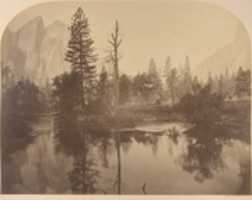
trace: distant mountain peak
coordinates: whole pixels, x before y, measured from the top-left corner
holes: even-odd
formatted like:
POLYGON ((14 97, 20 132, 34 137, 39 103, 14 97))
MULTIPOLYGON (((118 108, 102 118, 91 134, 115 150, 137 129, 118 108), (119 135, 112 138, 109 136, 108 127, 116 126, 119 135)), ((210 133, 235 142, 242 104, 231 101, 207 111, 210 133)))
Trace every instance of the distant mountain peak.
POLYGON ((250 42, 248 39, 248 34, 245 29, 241 26, 237 26, 237 29, 232 42, 228 43, 221 48, 217 49, 214 53, 202 61, 196 68, 195 73, 202 79, 207 79, 208 75, 208 71, 212 71, 212 75, 216 75, 223 74, 228 69, 231 73, 236 71, 237 70, 239 66, 241 66, 245 68, 250 68, 251 66, 251 51, 250 42))
POLYGON ((65 34, 66 36, 67 29, 67 25, 61 21, 59 20, 57 20, 47 26, 46 28, 46 32, 48 37, 59 37, 61 35, 62 38, 65 34))
POLYGON ((29 21, 20 28, 19 30, 26 29, 28 27, 30 27, 34 25, 37 25, 41 27, 44 27, 44 22, 42 17, 41 16, 37 16, 39 17, 36 17, 29 21))
POLYGON ((67 25, 63 22, 59 20, 55 20, 52 24, 52 25, 59 26, 65 26, 67 25))
POLYGON ((48 78, 50 79, 57 75, 65 70, 64 55, 65 48, 68 37, 67 25, 62 22, 57 20, 48 26, 45 26, 43 18, 39 16, 30 20, 14 32, 13 32, 7 28, 4 34, 3 41, 2 49, 3 61, 5 65, 10 65, 17 73, 17 79, 23 77, 31 79, 39 85, 43 85, 48 78))

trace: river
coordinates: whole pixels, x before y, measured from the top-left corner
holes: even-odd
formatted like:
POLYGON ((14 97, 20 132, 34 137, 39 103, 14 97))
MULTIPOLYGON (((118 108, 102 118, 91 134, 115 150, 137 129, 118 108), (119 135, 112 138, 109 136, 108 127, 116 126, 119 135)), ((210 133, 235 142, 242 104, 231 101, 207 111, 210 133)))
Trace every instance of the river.
POLYGON ((250 148, 249 144, 236 139, 221 137, 209 137, 209 131, 198 131, 202 134, 191 135, 185 132, 193 127, 180 122, 151 122, 139 125, 132 129, 115 131, 111 133, 105 133, 93 134, 89 132, 89 138, 84 145, 88 148, 81 148, 80 138, 73 137, 78 130, 74 121, 67 123, 57 120, 53 117, 49 117, 34 125, 33 135, 37 135, 33 141, 22 148, 12 152, 8 159, 3 161, 3 184, 5 193, 39 193, 56 194, 68 193, 127 194, 225 194, 248 193, 244 188, 250 188, 250 148), (61 140, 56 133, 65 135, 61 140), (57 130, 61 128, 63 133, 57 130))

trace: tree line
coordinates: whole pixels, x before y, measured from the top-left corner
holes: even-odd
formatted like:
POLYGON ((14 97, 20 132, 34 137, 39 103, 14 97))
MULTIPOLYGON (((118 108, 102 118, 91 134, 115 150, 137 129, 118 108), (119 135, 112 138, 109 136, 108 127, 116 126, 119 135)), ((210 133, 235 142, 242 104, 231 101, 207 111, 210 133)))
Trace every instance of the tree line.
POLYGON ((126 74, 120 74, 119 67, 119 50, 122 40, 120 34, 119 23, 115 21, 115 28, 108 41, 111 46, 109 53, 108 59, 112 66, 112 74, 108 72, 108 66, 103 66, 101 71, 98 75, 95 61, 98 59, 94 52, 94 42, 91 38, 88 20, 81 7, 77 11, 74 15, 72 23, 69 29, 71 38, 68 44, 68 49, 66 55, 66 59, 71 65, 71 72, 56 77, 54 81, 54 94, 59 104, 67 109, 78 109, 87 112, 85 113, 105 112, 113 114, 119 105, 156 104, 165 104, 174 105, 180 101, 185 95, 194 93, 198 90, 206 85, 211 85, 213 91, 221 95, 226 99, 231 99, 237 96, 239 97, 250 94, 249 84, 250 82, 250 70, 244 70, 241 66, 237 73, 229 74, 228 70, 223 74, 213 77, 209 74, 208 82, 200 81, 198 77, 192 74, 190 60, 189 56, 186 56, 183 66, 179 68, 172 67, 171 57, 168 57, 161 73, 154 59, 150 60, 148 71, 140 73, 134 76, 130 76, 126 74))
MULTIPOLYGON (((173 106, 179 103, 183 97, 189 94, 195 94, 201 89, 207 85, 211 85, 211 91, 221 95, 226 100, 230 100, 250 96, 250 70, 246 70, 241 66, 237 72, 232 74, 227 70, 222 74, 213 76, 209 73, 208 81, 202 81, 191 72, 191 65, 189 56, 185 57, 184 64, 178 68, 173 66, 171 58, 168 56, 163 66, 158 66, 153 58, 150 59, 148 70, 134 75, 121 74, 119 65, 120 58, 119 54, 122 41, 119 24, 117 20, 108 41, 111 47, 108 54, 107 60, 109 64, 103 66, 101 71, 97 73, 97 63, 98 57, 95 52, 94 43, 90 35, 90 29, 87 17, 82 8, 78 8, 73 16, 71 24, 69 28, 70 36, 66 53, 65 60, 70 63, 71 72, 66 72, 55 77, 51 86, 48 82, 46 87, 42 89, 35 85, 32 81, 24 80, 15 81, 15 77, 10 67, 6 66, 2 68, 3 86, 3 94, 9 94, 13 88, 24 90, 29 90, 30 84, 40 91, 36 93, 39 97, 41 102, 55 105, 56 109, 65 112, 72 110, 78 110, 88 114, 105 113, 110 115, 114 115, 118 107, 128 105, 150 105, 154 104, 159 105, 163 104, 173 106), (112 73, 109 73, 108 67, 112 67, 112 73)), ((18 101, 30 101, 25 97, 20 97, 18 101)))

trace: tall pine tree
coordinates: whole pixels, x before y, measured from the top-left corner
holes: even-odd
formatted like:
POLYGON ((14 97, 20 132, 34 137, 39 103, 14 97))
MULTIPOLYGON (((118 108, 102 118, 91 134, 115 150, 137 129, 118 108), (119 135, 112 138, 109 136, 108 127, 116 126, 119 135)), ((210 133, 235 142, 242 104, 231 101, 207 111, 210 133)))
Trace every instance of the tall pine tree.
POLYGON ((184 78, 184 84, 185 94, 191 93, 192 87, 192 81, 191 70, 191 66, 189 56, 186 56, 185 61, 184 72, 184 76, 183 74, 184 78))
POLYGON ((170 56, 168 56, 165 63, 164 67, 164 71, 163 75, 166 79, 168 77, 171 70, 171 60, 170 56))
POLYGON ((71 63, 72 70, 76 76, 78 80, 79 87, 75 87, 80 89, 79 93, 81 101, 80 104, 83 111, 87 110, 88 106, 92 103, 95 98, 96 90, 96 64, 95 66, 96 59, 96 55, 94 54, 93 41, 90 36, 90 31, 89 26, 88 19, 85 15, 82 8, 79 7, 73 17, 71 26, 69 27, 70 33, 70 39, 68 45, 68 49, 66 55, 66 61, 71 63))

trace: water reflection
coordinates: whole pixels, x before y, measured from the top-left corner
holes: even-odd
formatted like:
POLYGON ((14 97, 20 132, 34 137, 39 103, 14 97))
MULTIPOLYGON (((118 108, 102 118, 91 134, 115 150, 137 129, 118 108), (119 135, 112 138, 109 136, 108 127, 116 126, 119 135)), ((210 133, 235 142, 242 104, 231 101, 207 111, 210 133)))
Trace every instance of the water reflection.
POLYGON ((186 132, 188 136, 188 152, 184 157, 183 168, 187 171, 195 174, 195 179, 200 182, 203 182, 205 179, 212 178, 215 171, 224 169, 225 166, 222 155, 221 157, 223 146, 224 144, 230 142, 228 137, 227 132, 224 128, 218 127, 209 127, 207 128, 195 127, 190 130, 186 132))
POLYGON ((60 115, 56 118, 55 123, 55 137, 56 147, 57 151, 61 151, 73 157, 73 165, 72 170, 68 172, 68 176, 71 184, 71 189, 73 193, 82 194, 91 194, 96 192, 96 179, 99 174, 97 170, 95 170, 95 164, 94 160, 90 154, 92 153, 91 144, 91 137, 90 130, 88 122, 78 120, 78 115, 75 113, 68 113, 68 115, 60 115))
POLYGON ((127 130, 114 129, 110 131, 99 131, 92 129, 88 122, 82 119, 78 119, 78 115, 74 113, 69 113, 61 116, 53 117, 44 124, 48 128, 29 145, 18 151, 10 153, 13 161, 8 163, 8 169, 12 169, 9 177, 4 177, 4 183, 10 180, 13 184, 9 185, 9 191, 16 193, 64 193, 87 194, 99 193, 108 194, 209 194, 249 193, 250 185, 250 145, 228 136, 229 131, 222 127, 213 127, 206 129, 195 127, 185 130, 183 126, 172 123, 166 123, 162 132, 155 132, 135 129, 127 130), (13 173, 14 170, 19 172, 13 173))
MULTIPOLYGON (((7 114, 3 117, 2 126, 2 160, 3 158, 2 171, 3 179, 6 180, 2 186, 2 191, 6 193, 10 193, 9 189, 17 182, 23 183, 22 182, 22 181, 17 170, 16 169, 12 167, 14 162, 14 161, 11 156, 13 154, 19 151, 20 150, 24 149, 30 144, 33 142, 34 138, 32 135, 32 122, 28 123, 26 118, 24 117, 19 116, 11 114, 7 114), (14 172, 15 172, 13 176, 12 177, 14 178, 9 178, 13 173, 14 172)), ((34 119, 33 123, 37 123, 34 119)))

